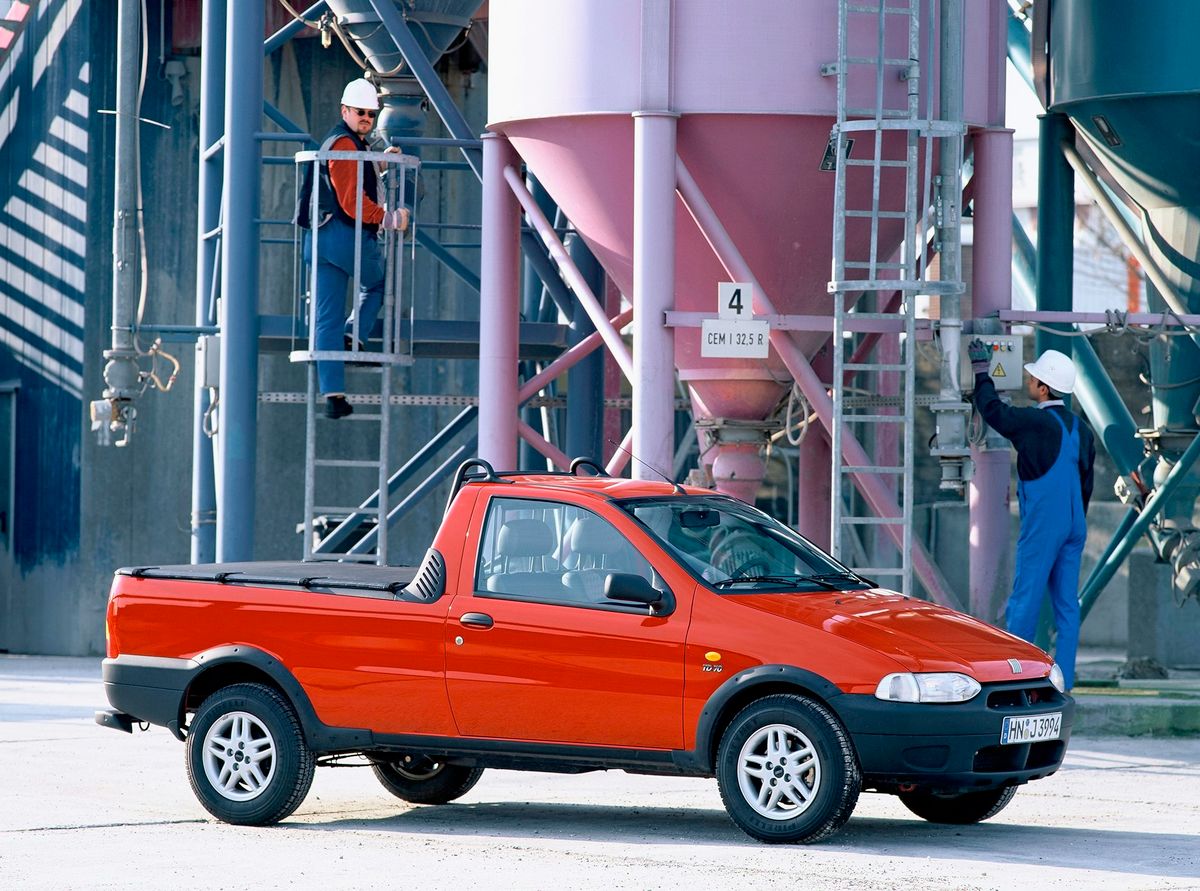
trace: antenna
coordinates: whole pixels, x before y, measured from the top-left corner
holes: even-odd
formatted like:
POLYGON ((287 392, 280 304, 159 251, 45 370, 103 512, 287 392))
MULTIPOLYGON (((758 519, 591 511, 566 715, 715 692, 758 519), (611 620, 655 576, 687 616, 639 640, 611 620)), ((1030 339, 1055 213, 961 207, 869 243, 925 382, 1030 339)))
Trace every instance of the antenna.
POLYGON ((660 470, 637 457, 633 452, 609 437, 608 443, 614 445, 617 449, 625 452, 635 461, 640 465, 651 470, 673 486, 673 494, 681 495, 685 495, 686 492, 679 483, 673 480, 660 470))

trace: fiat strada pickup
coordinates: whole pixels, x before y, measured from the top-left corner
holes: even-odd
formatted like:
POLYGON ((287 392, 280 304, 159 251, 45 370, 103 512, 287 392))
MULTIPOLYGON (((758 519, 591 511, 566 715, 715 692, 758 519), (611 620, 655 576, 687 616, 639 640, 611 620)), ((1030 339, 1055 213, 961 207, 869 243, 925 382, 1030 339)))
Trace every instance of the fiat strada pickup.
POLYGON ((441 805, 465 795, 487 767, 568 773, 612 769, 644 774, 715 777, 728 815, 748 835, 766 842, 815 842, 847 821, 862 790, 896 795, 914 814, 933 822, 966 824, 989 818, 1006 805, 1020 785, 1055 773, 1063 760, 1075 707, 1056 664, 1038 648, 967 615, 882 588, 847 569, 791 529, 740 501, 699 488, 605 477, 593 462, 578 458, 568 473, 497 473, 482 460, 467 461, 458 471, 442 525, 419 566, 410 568, 326 562, 133 567, 117 571, 107 609, 104 684, 112 708, 96 712, 97 723, 129 732, 135 724, 162 725, 185 744, 187 776, 201 804, 221 821, 266 825, 287 818, 305 798, 317 766, 353 762, 369 765, 385 789, 406 802, 441 805))

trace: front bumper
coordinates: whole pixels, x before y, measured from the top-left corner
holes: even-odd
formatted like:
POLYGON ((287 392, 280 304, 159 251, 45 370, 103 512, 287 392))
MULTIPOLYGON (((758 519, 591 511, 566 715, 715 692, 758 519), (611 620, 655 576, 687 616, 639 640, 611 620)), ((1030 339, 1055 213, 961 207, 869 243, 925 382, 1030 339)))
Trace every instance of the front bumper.
POLYGON ((928 791, 963 792, 1023 783, 1053 774, 1062 763, 1073 722, 1074 699, 1058 692, 1047 681, 1020 681, 986 685, 970 702, 953 704, 923 704, 883 702, 870 695, 844 694, 831 701, 854 742, 865 787, 888 789, 912 785, 928 791), (1062 712, 1060 739, 1032 743, 1000 745, 1003 718, 1047 714, 1062 712))

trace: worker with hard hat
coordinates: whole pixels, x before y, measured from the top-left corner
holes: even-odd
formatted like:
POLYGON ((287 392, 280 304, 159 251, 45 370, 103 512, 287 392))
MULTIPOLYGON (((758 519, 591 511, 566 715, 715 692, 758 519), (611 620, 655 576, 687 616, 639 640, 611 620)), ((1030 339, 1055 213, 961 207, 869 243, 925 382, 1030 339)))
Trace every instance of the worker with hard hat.
MULTIPOLYGON (((379 229, 405 230, 409 220, 407 208, 385 209, 380 203, 379 177, 375 165, 348 160, 330 160, 319 165, 317 240, 315 351, 351 350, 355 316, 360 344, 367 339, 378 318, 384 295, 384 266, 377 239, 379 229), (359 291, 349 320, 345 312, 345 288, 355 273, 356 223, 361 180, 361 228, 363 235, 359 248, 359 291)), ((366 139, 374 125, 380 106, 375 86, 362 78, 348 82, 341 97, 340 120, 322 140, 321 151, 369 151, 366 139)), ((354 412, 344 393, 344 364, 339 361, 317 361, 319 387, 326 400, 325 417, 336 419, 354 412)), ((313 168, 308 164, 297 202, 296 224, 311 230, 313 168)), ((311 262, 311 231, 305 240, 305 260, 311 262)))
POLYGON ((1080 621, 1078 586, 1081 558, 1086 538, 1085 516, 1093 487, 1094 437, 1087 425, 1066 407, 1061 396, 1074 392, 1076 373, 1071 358, 1056 350, 1046 350, 1035 362, 1026 364, 1027 392, 1036 407, 1011 407, 999 399, 990 374, 992 349, 977 338, 967 345, 975 380, 975 406, 986 423, 1013 443, 1017 452, 1018 490, 1020 525, 1013 586, 1005 614, 1006 630, 1033 642, 1045 593, 1048 586, 1057 634, 1055 658, 1063 673, 1068 690, 1073 685, 1080 621))

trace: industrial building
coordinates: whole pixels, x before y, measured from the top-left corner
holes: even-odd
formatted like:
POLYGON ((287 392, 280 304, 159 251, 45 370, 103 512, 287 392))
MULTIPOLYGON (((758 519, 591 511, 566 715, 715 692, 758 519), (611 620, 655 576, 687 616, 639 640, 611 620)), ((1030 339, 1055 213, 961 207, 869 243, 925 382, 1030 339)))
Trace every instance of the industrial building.
POLYGON ((998 621, 1011 583, 1015 521, 1013 450, 972 411, 964 353, 969 338, 987 339, 1019 403, 1021 365, 1049 347, 1071 354, 1081 377, 1072 401, 1102 445, 1081 591, 1084 639, 1166 667, 1200 664, 1200 538, 1196 525, 1200 324, 1193 133, 1200 82, 1185 44, 1200 22, 1200 6, 1152 0, 1117 18, 1087 0, 332 0, 321 2, 8 0, 0 3, 0 652, 85 655, 103 652, 106 591, 116 566, 298 559, 415 563, 425 551, 456 465, 476 454, 502 469, 566 468, 577 455, 636 478, 686 479, 758 504, 878 583, 998 621), (407 232, 390 236, 387 308, 371 351, 346 370, 351 417, 321 416, 313 363, 313 279, 293 215, 305 166, 314 163, 346 82, 365 75, 381 92, 376 147, 396 147, 388 188, 412 213, 407 232), (1036 154, 1006 120, 1006 90, 1026 90, 1040 108, 1036 154))

